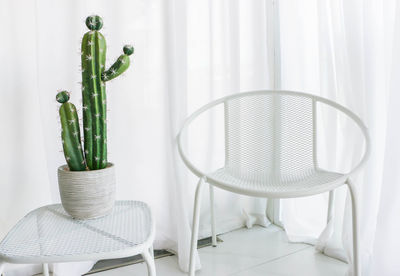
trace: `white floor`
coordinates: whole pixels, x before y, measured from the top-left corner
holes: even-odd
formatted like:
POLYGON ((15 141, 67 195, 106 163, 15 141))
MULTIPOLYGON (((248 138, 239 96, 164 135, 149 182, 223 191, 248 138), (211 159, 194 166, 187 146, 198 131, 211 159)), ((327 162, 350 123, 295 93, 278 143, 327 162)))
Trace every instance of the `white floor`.
MULTIPOLYGON (((347 264, 316 252, 313 247, 303 244, 298 244, 288 243, 286 236, 282 230, 275 226, 271 226, 267 228, 255 227, 251 229, 241 229, 219 236, 224 242, 219 244, 217 248, 209 247, 203 248, 199 250, 202 263, 202 269, 196 273, 196 276, 224 276, 228 275, 235 276, 304 276, 338 276, 345 275, 347 264)), ((164 276, 182 276, 186 275, 178 269, 177 260, 176 256, 161 258, 156 260, 157 275, 164 276)), ((95 276, 142 276, 147 275, 146 265, 142 263, 93 274, 95 276)))

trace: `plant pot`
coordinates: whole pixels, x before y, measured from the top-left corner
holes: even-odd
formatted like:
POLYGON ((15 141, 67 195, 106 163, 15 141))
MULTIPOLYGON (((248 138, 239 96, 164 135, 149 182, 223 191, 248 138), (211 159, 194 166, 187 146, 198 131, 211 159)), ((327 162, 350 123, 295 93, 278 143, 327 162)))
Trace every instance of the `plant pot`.
POLYGON ((70 171, 67 165, 60 166, 58 169, 58 178, 59 188, 62 204, 66 212, 74 218, 79 219, 88 219, 100 217, 109 214, 114 206, 115 198, 115 169, 113 163, 108 163, 106 169, 86 171, 70 171))

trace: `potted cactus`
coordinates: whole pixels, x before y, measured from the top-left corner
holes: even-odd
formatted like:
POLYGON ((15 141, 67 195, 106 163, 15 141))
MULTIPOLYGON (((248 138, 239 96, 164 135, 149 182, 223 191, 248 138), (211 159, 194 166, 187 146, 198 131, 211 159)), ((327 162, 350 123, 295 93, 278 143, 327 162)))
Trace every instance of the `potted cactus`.
POLYGON ((107 214, 112 210, 115 199, 115 182, 114 165, 107 160, 106 87, 106 82, 115 78, 128 69, 130 62, 129 56, 133 53, 133 47, 128 45, 123 47, 123 53, 109 69, 105 71, 106 49, 106 43, 104 37, 99 31, 102 27, 103 21, 98 15, 86 18, 86 25, 89 29, 82 39, 81 55, 82 67, 82 105, 84 142, 82 146, 78 115, 75 105, 69 101, 69 93, 63 90, 57 94, 56 99, 61 105, 59 111, 62 128, 62 138, 63 150, 67 165, 60 166, 58 170, 58 179, 61 199, 64 209, 73 217, 79 219, 85 219, 99 217, 107 214))

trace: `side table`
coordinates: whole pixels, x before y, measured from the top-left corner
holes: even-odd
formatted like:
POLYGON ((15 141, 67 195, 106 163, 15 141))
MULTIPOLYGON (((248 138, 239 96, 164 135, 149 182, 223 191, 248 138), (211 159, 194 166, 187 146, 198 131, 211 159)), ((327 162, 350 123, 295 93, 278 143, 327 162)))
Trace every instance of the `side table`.
POLYGON ((153 252, 153 244, 155 233, 155 226, 150 209, 145 203, 137 201, 116 201, 115 206, 111 214, 97 219, 83 220, 75 220, 65 212, 61 204, 48 205, 37 209, 29 213, 16 224, 0 244, 0 276, 6 263, 43 264, 43 272, 45 276, 49 275, 47 263, 85 261, 128 257, 134 255, 141 254, 146 262, 149 276, 156 276, 153 252))

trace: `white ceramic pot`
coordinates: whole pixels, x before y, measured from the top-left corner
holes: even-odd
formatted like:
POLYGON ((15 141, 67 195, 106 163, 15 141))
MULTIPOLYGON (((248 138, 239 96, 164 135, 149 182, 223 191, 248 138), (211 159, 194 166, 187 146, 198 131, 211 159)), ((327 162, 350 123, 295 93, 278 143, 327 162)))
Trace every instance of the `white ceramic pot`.
POLYGON ((108 163, 106 169, 86 171, 70 171, 67 165, 60 166, 58 169, 58 178, 59 188, 62 204, 66 212, 76 219, 87 219, 100 217, 109 214, 114 206, 115 198, 115 169, 113 163, 108 163))

